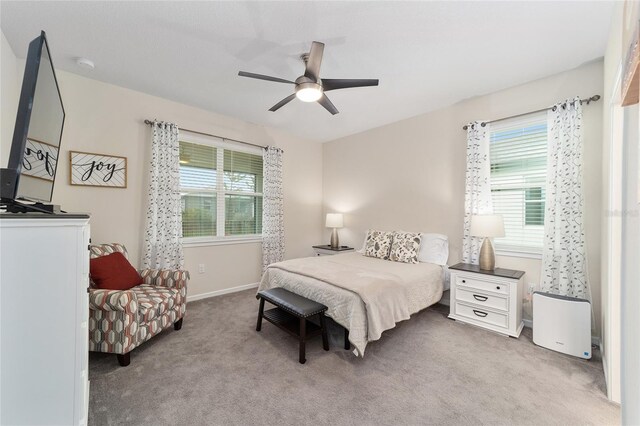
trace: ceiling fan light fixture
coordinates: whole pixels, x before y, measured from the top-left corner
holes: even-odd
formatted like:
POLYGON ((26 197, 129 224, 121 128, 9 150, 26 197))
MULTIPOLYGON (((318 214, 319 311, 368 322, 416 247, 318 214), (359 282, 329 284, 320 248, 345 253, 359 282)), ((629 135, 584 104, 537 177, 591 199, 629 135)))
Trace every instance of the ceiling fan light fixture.
POLYGON ((321 85, 316 83, 307 82, 296 85, 296 97, 304 102, 313 102, 317 101, 321 98, 323 93, 321 85))

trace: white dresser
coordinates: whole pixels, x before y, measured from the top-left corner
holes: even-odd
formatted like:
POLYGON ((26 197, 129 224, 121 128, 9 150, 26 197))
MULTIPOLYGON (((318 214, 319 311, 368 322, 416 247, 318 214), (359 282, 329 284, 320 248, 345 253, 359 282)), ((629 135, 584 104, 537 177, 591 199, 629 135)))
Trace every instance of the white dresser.
POLYGON ((450 311, 449 318, 518 338, 524 325, 522 318, 523 281, 524 272, 520 271, 498 268, 492 271, 479 270, 478 265, 465 264, 461 263, 450 267, 450 311))
POLYGON ((1 213, 0 218, 0 424, 5 425, 87 425, 89 387, 88 374, 88 329, 89 219, 88 215, 48 215, 39 213, 13 214, 1 213))

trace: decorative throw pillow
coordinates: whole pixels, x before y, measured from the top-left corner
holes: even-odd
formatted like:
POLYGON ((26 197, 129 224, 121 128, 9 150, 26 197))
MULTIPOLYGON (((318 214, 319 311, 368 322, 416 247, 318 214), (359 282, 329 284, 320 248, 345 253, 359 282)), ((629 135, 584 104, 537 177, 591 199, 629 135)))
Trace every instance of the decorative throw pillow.
POLYGON ((449 247, 448 238, 446 235, 433 233, 421 233, 421 240, 418 258, 419 262, 423 262, 434 263, 440 265, 446 266, 449 255, 449 247))
POLYGON ((394 232, 393 238, 393 242, 390 253, 390 260, 400 262, 418 264, 418 256, 420 249, 421 237, 421 233, 399 232, 394 232))
POLYGON ((140 284, 142 284, 143 280, 136 270, 120 252, 115 252, 108 255, 95 258, 90 260, 90 272, 91 278, 99 289, 122 290, 128 290, 140 284))
POLYGON ((388 260, 393 238, 393 232, 388 232, 373 230, 368 230, 365 242, 365 256, 378 258, 388 260))

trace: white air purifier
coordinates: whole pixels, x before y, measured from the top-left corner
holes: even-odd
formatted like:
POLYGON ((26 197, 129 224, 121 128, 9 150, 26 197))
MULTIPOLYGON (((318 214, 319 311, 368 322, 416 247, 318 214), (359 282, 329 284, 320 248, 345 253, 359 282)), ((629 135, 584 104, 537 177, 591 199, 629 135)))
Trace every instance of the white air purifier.
POLYGON ((585 359, 590 359, 592 355, 591 348, 591 303, 587 300, 534 291, 533 298, 533 341, 536 345, 567 354, 585 359))

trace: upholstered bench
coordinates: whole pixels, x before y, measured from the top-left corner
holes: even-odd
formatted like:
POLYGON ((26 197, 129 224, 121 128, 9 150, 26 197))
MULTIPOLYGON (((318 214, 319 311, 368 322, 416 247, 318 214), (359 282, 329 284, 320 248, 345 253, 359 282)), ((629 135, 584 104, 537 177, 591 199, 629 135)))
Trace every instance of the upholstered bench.
POLYGON ((329 351, 329 345, 324 314, 327 310, 327 306, 301 296, 282 288, 274 288, 258 292, 256 296, 260 301, 256 330, 260 332, 263 318, 299 339, 299 361, 302 365, 306 362, 305 353, 306 339, 317 334, 322 334, 323 346, 324 350, 329 351), (320 326, 306 320, 316 315, 319 315, 320 326), (264 312, 265 300, 277 307, 264 312))

